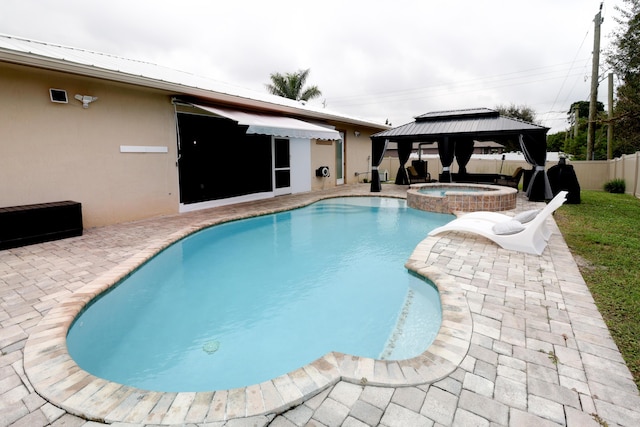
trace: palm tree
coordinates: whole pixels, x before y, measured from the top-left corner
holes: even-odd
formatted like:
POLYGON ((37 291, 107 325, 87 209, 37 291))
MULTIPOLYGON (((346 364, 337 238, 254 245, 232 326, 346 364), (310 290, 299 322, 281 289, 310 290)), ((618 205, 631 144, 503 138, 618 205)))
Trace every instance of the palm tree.
POLYGON ((321 96, 321 92, 316 85, 312 86, 305 89, 304 86, 311 69, 307 69, 292 73, 287 73, 283 75, 279 73, 272 73, 270 76, 272 84, 266 84, 267 90, 272 94, 300 101, 306 101, 321 96))

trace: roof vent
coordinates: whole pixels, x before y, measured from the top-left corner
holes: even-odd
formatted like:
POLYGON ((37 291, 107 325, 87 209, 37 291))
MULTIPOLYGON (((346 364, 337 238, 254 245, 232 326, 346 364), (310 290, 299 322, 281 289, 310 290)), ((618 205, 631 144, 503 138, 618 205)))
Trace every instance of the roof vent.
POLYGON ((49 88, 51 102, 58 103, 68 103, 68 101, 67 94, 65 90, 59 89, 49 88))

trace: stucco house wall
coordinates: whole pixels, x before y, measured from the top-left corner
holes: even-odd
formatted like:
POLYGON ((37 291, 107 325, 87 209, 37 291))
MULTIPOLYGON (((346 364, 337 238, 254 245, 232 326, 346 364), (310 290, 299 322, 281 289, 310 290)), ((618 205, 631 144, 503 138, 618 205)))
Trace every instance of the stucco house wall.
POLYGON ((347 166, 345 176, 345 183, 354 184, 362 181, 365 176, 370 180, 371 162, 371 141, 370 137, 375 131, 361 127, 350 128, 345 132, 346 146, 346 152, 345 156, 347 160, 347 166), (361 174, 366 174, 356 176, 356 173, 361 174))
MULTIPOLYGON (((180 212, 179 178, 177 160, 176 107, 172 102, 175 93, 92 77, 0 62, 0 89, 6 96, 0 106, 0 146, 3 154, 0 158, 0 206, 10 206, 72 200, 82 203, 84 227, 93 227, 180 212), (64 104, 51 102, 49 95, 50 87, 67 91, 68 103, 64 104), (122 152, 122 146, 160 147, 166 152, 122 152), (75 94, 95 96, 99 99, 85 108, 74 98, 75 94)), ((370 135, 380 130, 333 120, 325 123, 344 133, 344 185, 359 182, 356 173, 370 172, 371 148, 370 135)), ((310 146, 311 191, 336 187, 336 141, 312 140, 310 146), (330 166, 331 178, 317 178, 314 170, 321 166, 330 166)))
POLYGON ((310 173, 312 174, 311 183, 311 187, 312 191, 325 189, 333 187, 336 185, 335 167, 336 163, 335 154, 335 141, 315 140, 311 140, 311 169, 310 173), (329 178, 321 177, 316 177, 315 170, 322 166, 328 166, 331 174, 329 178))
POLYGON ((176 164, 176 138, 174 109, 168 93, 109 81, 0 62, 0 89, 4 99, 0 106, 0 205, 8 206, 66 200, 82 202, 85 227, 89 227, 132 220, 177 212, 179 200, 176 164), (120 153, 120 145, 167 147, 167 153, 120 153), (69 100, 67 104, 52 103, 49 96, 49 88, 66 89, 69 100), (97 100, 86 109, 74 98, 75 94, 98 96, 97 100))
POLYGON ((344 184, 356 183, 355 172, 370 170, 371 135, 388 127, 369 120, 364 120, 266 93, 252 91, 146 62, 0 34, 0 89, 3 95, 0 112, 0 207, 5 207, 71 200, 81 203, 85 228, 211 207, 241 201, 333 187, 337 184, 335 129, 345 134, 344 184), (291 175, 275 163, 286 147, 280 139, 289 139, 291 175), (66 91, 68 103, 55 103, 50 97, 50 88, 66 91), (317 178, 314 170, 321 166, 330 166, 331 177, 317 178), (86 108, 75 98, 77 94, 98 98, 86 108), (186 118, 187 114, 214 115, 206 120, 186 118), (234 176, 238 169, 260 174, 258 178, 246 174, 234 176), (188 147, 179 141, 183 136, 191 140, 188 147), (253 151, 259 154, 251 159, 242 158, 253 151), (271 141, 271 158, 265 145, 271 141))

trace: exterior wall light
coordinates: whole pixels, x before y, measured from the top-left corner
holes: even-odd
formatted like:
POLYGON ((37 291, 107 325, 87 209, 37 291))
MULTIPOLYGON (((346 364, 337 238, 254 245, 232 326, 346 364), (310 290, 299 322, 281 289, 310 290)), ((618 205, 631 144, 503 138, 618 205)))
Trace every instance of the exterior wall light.
POLYGON ((97 100, 99 98, 93 96, 76 94, 74 98, 83 103, 83 108, 87 109, 89 106, 89 104, 97 100))

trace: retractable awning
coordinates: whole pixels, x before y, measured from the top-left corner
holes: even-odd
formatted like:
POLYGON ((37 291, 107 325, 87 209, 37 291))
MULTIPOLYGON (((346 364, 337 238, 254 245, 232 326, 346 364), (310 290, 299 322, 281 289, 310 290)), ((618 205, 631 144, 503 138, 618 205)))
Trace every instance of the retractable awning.
POLYGON ((217 107, 213 107, 197 104, 190 104, 195 107, 224 118, 230 119, 237 122, 239 125, 248 126, 246 134, 253 134, 270 135, 279 137, 312 139, 329 140, 337 140, 341 139, 339 132, 329 128, 324 127, 289 117, 252 113, 217 107))

